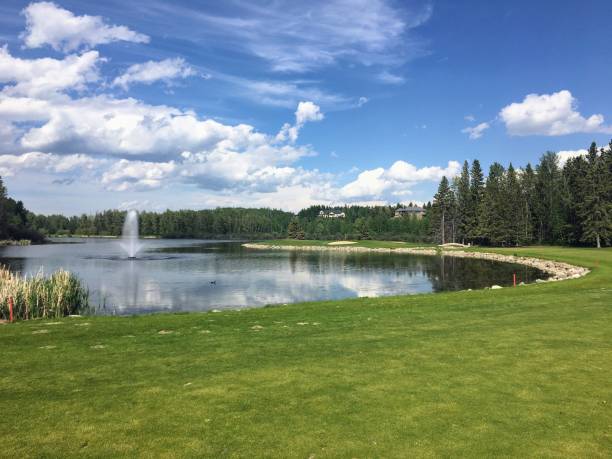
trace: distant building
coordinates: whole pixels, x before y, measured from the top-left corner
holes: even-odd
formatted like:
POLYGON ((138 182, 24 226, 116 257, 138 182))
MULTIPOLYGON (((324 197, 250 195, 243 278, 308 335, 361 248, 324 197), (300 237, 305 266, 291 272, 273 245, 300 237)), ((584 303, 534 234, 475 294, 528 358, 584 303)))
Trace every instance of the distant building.
POLYGON ((423 217, 426 211, 422 207, 414 206, 409 207, 405 207, 396 209, 395 212, 394 217, 398 218, 412 215, 419 219, 423 217))
POLYGON ((322 210, 319 213, 319 217, 322 218, 345 218, 346 216, 344 212, 340 212, 330 211, 326 212, 322 210))

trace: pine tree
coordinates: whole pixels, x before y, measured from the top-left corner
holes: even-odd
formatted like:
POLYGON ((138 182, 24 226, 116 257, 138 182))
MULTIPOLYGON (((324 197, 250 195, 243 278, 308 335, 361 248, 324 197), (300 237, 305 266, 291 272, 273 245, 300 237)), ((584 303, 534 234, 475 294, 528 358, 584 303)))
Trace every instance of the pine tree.
POLYGON ((486 182, 484 195, 480 205, 480 214, 481 216, 479 233, 484 240, 491 244, 498 245, 506 243, 510 239, 505 217, 507 213, 505 208, 507 203, 507 197, 505 196, 504 175, 504 167, 495 161, 490 167, 489 173, 486 182))
POLYGON ((304 231, 300 225, 299 221, 297 218, 293 218, 289 223, 287 231, 288 235, 289 238, 294 239, 304 239, 305 236, 304 231))
POLYGON ((503 205, 504 209, 504 217, 508 242, 517 245, 525 243, 524 233, 525 221, 526 216, 524 211, 525 207, 525 197, 523 193, 515 170, 511 162, 505 174, 505 197, 503 205))
POLYGON ((556 153, 552 152, 547 152, 541 157, 540 162, 536 168, 537 177, 536 184, 536 198, 534 211, 536 216, 537 224, 538 241, 550 243, 558 242, 562 231, 563 222, 561 204, 561 177, 556 153))
POLYGON ((469 166, 467 161, 464 162, 461 174, 454 182, 457 205, 457 237, 464 243, 469 233, 470 223, 473 217, 472 206, 472 197, 470 189, 470 179, 469 166))
POLYGON ((606 181, 608 174, 606 160, 603 154, 598 155, 596 145, 593 141, 590 148, 587 156, 588 168, 584 198, 583 204, 579 207, 579 214, 582 219, 583 231, 583 240, 586 242, 594 242, 597 248, 601 248, 602 240, 607 240, 612 233, 612 204, 607 198, 609 184, 606 181))
POLYGON ((434 196, 434 201, 432 205, 432 212, 430 223, 434 237, 439 240, 444 244, 447 242, 447 237, 452 234, 452 222, 454 202, 454 195, 449 185, 448 179, 444 176, 443 176, 439 185, 438 191, 434 196))
POLYGON ((7 197, 7 192, 2 180, 2 178, 0 175, 0 240, 4 239, 8 239, 8 215, 7 204, 8 206, 7 197))
POLYGON ((528 243, 532 241, 534 237, 533 232, 534 212, 536 197, 536 182, 537 178, 533 169, 529 162, 521 174, 519 181, 524 198, 523 218, 522 239, 524 243, 528 243))
POLYGON ((467 235, 469 240, 474 241, 483 238, 480 233, 482 216, 481 215, 481 208, 484 195, 484 176, 479 161, 476 159, 472 162, 470 182, 470 192, 471 198, 469 204, 470 204, 470 208, 468 212, 469 218, 467 235))

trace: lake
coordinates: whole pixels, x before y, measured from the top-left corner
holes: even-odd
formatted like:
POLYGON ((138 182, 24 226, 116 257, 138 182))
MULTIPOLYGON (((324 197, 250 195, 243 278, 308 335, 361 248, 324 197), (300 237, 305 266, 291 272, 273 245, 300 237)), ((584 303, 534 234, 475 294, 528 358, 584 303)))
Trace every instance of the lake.
POLYGON ((492 285, 511 286, 514 272, 519 282, 529 283, 549 276, 537 269, 520 265, 482 260, 405 254, 295 251, 246 249, 237 242, 197 240, 147 240, 137 259, 127 260, 118 240, 99 238, 78 239, 74 238, 57 243, 33 246, 0 248, 0 263, 8 266, 11 270, 34 275, 41 269, 46 273, 62 268, 72 271, 84 281, 90 290, 90 297, 99 314, 128 314, 167 311, 196 311, 358 297, 372 297, 483 288, 492 285))

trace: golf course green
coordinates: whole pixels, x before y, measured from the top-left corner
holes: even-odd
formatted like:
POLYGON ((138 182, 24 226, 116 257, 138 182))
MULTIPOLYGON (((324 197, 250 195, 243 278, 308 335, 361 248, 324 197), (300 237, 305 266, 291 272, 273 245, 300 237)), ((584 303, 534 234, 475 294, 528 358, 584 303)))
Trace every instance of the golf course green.
MULTIPOLYGON (((345 458, 463 456, 612 457, 612 249, 529 247, 486 251, 562 261, 592 269, 584 278, 512 288, 308 303, 233 311, 117 317, 71 317, 59 320, 36 320, 0 325, 0 457, 250 457, 345 458)), ((398 244, 367 241, 365 247, 394 247, 398 244)))

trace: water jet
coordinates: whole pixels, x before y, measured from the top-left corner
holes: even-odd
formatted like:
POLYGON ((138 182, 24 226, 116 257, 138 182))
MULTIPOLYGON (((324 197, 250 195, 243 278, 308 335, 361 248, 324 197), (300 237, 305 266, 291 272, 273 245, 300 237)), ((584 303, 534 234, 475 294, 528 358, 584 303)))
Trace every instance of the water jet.
POLYGON ((138 253, 142 247, 139 238, 138 217, 138 213, 134 210, 129 210, 126 215, 123 227, 122 235, 122 239, 120 244, 126 253, 128 259, 136 259, 138 253))

